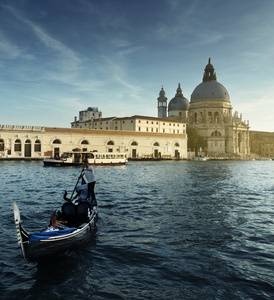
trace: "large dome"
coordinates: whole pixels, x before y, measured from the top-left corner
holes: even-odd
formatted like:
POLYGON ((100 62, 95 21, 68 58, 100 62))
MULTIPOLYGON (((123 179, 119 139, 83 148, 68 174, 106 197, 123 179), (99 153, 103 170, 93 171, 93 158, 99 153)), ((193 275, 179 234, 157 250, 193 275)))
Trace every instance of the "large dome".
POLYGON ((211 100, 230 102, 230 98, 228 92, 225 87, 221 84, 217 82, 217 79, 214 67, 211 63, 210 59, 209 57, 209 62, 205 69, 204 75, 203 78, 203 82, 196 87, 193 92, 191 96, 191 102, 200 101, 207 101, 205 100, 213 101, 211 100))
POLYGON ((171 111, 177 110, 176 111, 188 110, 189 108, 189 101, 183 96, 181 88, 179 83, 178 89, 177 87, 177 92, 174 98, 169 102, 168 109, 169 113, 171 111))
POLYGON ((191 102, 206 100, 210 100, 223 101, 230 102, 230 98, 228 92, 224 86, 216 81, 206 81, 208 82, 203 82, 196 87, 193 92, 191 96, 191 102))

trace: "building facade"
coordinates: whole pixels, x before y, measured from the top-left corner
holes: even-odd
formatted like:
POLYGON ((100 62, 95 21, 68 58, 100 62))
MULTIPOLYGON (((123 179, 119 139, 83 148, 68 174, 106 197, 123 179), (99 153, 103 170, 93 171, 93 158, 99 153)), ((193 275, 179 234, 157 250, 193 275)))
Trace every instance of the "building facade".
POLYGON ((88 151, 126 153, 128 158, 145 158, 182 159, 187 159, 187 137, 185 133, 168 133, 146 132, 94 129, 37 127, 25 126, 10 126, 0 125, 0 159, 27 159, 40 159, 61 154, 66 151, 71 151, 75 149, 83 151, 88 151))
POLYGON ((254 131, 250 131, 251 150, 252 154, 254 154, 256 158, 261 157, 261 158, 274 159, 274 132, 266 132, 254 131))
POLYGON ((122 118, 114 117, 95 119, 93 118, 85 121, 77 120, 71 123, 71 128, 95 129, 100 130, 110 130, 144 132, 166 133, 173 134, 186 134, 186 124, 180 121, 171 119, 150 117, 142 116, 134 115, 136 116, 122 118))

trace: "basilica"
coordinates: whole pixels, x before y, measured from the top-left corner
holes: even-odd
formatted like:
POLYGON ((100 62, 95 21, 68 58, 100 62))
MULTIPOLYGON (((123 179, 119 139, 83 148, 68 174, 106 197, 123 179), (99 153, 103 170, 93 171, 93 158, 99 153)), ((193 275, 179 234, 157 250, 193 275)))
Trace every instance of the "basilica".
POLYGON ((180 84, 179 83, 175 97, 168 102, 163 86, 157 99, 158 101, 158 118, 169 118, 184 122, 189 126, 196 128, 199 135, 204 138, 207 144, 206 154, 210 156, 231 157, 247 157, 250 155, 249 126, 249 122, 242 119, 242 115, 237 112, 232 112, 233 108, 230 101, 229 93, 222 84, 218 82, 215 70, 209 57, 208 65, 206 65, 203 76, 203 81, 193 91, 190 102, 183 95, 180 84))

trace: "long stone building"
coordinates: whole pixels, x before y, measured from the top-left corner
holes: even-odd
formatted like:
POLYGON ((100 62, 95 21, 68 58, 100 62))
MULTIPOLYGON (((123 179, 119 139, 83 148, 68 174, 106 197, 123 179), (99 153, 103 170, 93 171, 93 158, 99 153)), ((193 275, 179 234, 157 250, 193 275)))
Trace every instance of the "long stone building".
POLYGON ((159 122, 158 118, 152 118, 138 117, 138 120, 142 120, 142 123, 138 123, 138 127, 142 127, 141 124, 150 126, 150 130, 135 131, 129 130, 96 129, 80 128, 60 128, 42 127, 20 126, 10 126, 0 125, 0 158, 5 159, 14 158, 18 159, 23 158, 42 159, 42 158, 61 154, 66 151, 71 151, 75 149, 83 151, 126 153, 128 158, 146 158, 183 159, 187 159, 187 136, 185 132, 185 124, 169 121, 168 127, 176 128, 171 131, 164 128, 160 132, 159 122))

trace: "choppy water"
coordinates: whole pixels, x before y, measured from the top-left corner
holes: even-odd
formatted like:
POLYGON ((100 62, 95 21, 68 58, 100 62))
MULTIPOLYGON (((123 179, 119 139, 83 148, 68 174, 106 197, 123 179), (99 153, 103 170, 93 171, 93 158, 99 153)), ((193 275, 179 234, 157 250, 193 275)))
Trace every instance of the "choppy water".
POLYGON ((0 194, 1 204, 1 255, 0 296, 4 299, 214 299, 274 299, 274 162, 263 161, 241 162, 220 161, 204 162, 170 162, 132 162, 120 167, 95 167, 97 182, 95 189, 100 205, 98 227, 94 242, 58 260, 37 264, 28 264, 23 261, 17 241, 11 202, 16 201, 19 206, 24 227, 32 232, 42 228, 48 221, 52 211, 63 203, 62 196, 64 190, 72 191, 80 171, 80 168, 44 168, 41 162, 0 162, 1 190, 0 194))

